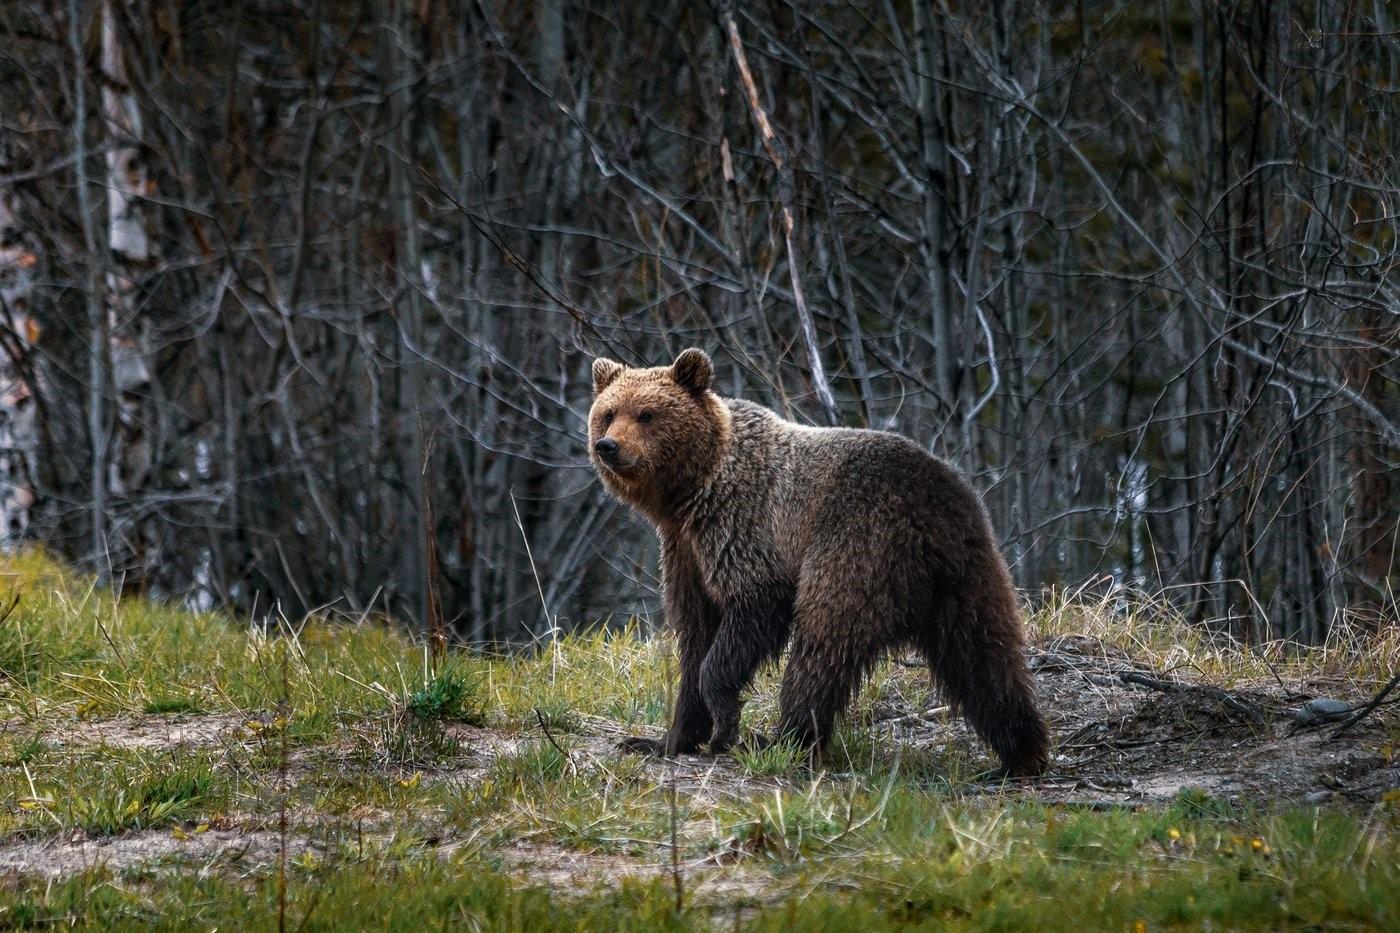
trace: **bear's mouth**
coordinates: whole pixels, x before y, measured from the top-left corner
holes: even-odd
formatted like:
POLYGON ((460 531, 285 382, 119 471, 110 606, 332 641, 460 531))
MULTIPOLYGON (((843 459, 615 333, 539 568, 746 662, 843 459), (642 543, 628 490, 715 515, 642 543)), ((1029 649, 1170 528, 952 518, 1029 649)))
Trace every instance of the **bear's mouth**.
POLYGON ((595 457, 594 460, 598 467, 607 474, 619 479, 633 479, 637 470, 638 463, 632 459, 625 460, 619 459, 609 462, 600 457, 595 457))
POLYGON ((634 464, 630 463, 616 462, 608 462, 600 458, 597 461, 601 469, 608 473, 616 476, 625 477, 632 471, 634 464))

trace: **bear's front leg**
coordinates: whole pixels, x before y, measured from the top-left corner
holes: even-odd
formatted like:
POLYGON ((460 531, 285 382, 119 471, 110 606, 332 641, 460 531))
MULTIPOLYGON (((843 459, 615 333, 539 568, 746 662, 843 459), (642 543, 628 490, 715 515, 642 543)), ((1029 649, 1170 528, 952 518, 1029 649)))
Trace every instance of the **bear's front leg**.
POLYGON ((700 688, 714 723, 709 743, 710 751, 716 754, 730 750, 737 740, 742 706, 742 695, 760 665, 779 656, 786 641, 791 627, 793 597, 792 588, 776 584, 754 588, 727 603, 718 631, 700 672, 700 688))
POLYGON ((680 754, 694 754, 710 736, 713 730, 712 717, 699 689, 700 670, 709 640, 700 645, 693 634, 689 638, 679 632, 681 672, 671 726, 664 738, 631 737, 619 743, 621 749, 631 753, 671 757, 680 754))
POLYGON ((714 731, 711 715, 701 691, 701 669, 718 629, 720 616, 717 608, 705 593, 696 568, 679 560, 676 549, 663 542, 663 604, 666 623, 671 627, 677 639, 680 673, 671 727, 664 739, 634 737, 623 740, 619 745, 622 750, 633 753, 670 756, 695 753, 714 731))

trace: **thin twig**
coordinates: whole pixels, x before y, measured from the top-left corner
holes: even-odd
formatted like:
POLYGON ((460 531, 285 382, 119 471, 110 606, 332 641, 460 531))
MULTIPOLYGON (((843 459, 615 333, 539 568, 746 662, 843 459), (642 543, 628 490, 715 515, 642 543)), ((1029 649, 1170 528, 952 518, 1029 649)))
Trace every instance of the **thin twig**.
POLYGON ((533 710, 544 735, 551 745, 562 755, 569 766, 571 772, 575 772, 576 770, 572 757, 555 739, 552 734, 540 709, 537 707, 533 710))
POLYGON ((1400 670, 1391 679, 1367 704, 1356 711, 1353 715, 1334 730, 1329 737, 1335 739, 1348 731, 1382 704, 1391 691, 1393 691, 1400 682, 1400 670))
MULTIPOLYGON (((425 578, 423 582, 426 590, 428 636, 432 666, 435 674, 445 657, 447 641, 445 617, 441 599, 439 558, 437 544, 436 524, 429 470, 432 448, 436 435, 436 430, 423 439, 420 451, 420 483, 425 543, 425 578)), ((421 410, 418 414, 420 425, 420 436, 422 429, 421 410)))
POLYGON ((279 712, 278 717, 281 721, 278 770, 279 780, 279 824, 278 931, 282 933, 286 932, 287 896, 288 815, 288 729, 290 722, 290 714, 287 646, 284 640, 281 646, 281 681, 282 695, 278 704, 279 712))
MULTIPOLYGON (((679 860, 678 833, 677 768, 679 755, 672 755, 669 759, 668 769, 671 872, 676 901, 674 909, 679 918, 684 911, 685 893, 684 883, 679 860)), ((671 665, 672 657, 668 651, 665 661, 665 676, 673 717, 675 713, 675 703, 679 701, 672 689, 676 682, 673 678, 671 665)))
POLYGON ((677 799, 676 766, 674 757, 670 763, 669 796, 669 822, 671 865, 671 871, 675 895, 675 912, 678 917, 683 913, 685 897, 684 886, 680 865, 678 841, 678 806, 677 799))
POLYGON ((557 629, 546 598, 527 535, 524 528, 512 487, 509 492, 515 522, 521 535, 530 567, 546 619, 550 626, 549 633, 552 641, 557 641, 557 629))

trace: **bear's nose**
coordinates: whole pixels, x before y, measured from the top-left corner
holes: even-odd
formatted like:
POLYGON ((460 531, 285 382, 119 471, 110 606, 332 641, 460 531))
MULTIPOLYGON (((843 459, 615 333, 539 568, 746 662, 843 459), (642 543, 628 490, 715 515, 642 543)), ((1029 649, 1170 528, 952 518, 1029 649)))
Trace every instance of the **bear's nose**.
POLYGON ((594 445, 595 452, 604 460, 611 463, 616 457, 619 450, 619 446, 616 441, 608 437, 604 437, 597 440, 594 445))

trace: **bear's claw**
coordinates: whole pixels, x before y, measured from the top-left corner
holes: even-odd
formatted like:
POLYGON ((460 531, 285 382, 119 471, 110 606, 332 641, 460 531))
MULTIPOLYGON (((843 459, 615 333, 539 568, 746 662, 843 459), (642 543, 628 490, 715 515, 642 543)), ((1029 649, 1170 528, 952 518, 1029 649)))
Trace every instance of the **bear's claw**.
POLYGON ((636 736, 623 739, 617 743, 617 748, 624 753, 645 755, 659 757, 665 757, 665 740, 636 736))

